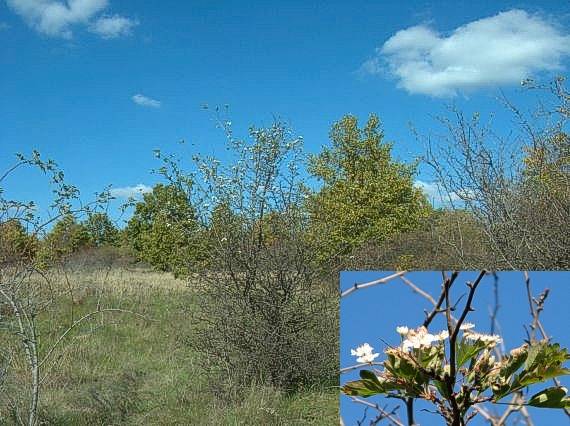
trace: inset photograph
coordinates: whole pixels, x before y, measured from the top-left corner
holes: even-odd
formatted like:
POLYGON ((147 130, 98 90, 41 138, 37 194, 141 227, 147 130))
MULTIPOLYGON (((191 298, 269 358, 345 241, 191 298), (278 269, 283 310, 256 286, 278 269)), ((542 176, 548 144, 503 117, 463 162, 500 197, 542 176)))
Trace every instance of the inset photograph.
POLYGON ((570 272, 532 271, 491 272, 481 271, 452 271, 392 272, 386 271, 342 272, 340 279, 342 293, 340 307, 340 425, 454 425, 561 425, 570 422, 570 398, 568 394, 570 366, 567 299, 570 295, 570 272))

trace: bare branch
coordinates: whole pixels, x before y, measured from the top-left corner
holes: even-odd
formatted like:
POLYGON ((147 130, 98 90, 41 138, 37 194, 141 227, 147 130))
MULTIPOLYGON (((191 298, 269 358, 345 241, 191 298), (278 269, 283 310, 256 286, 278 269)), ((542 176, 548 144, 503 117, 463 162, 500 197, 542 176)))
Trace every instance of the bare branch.
POLYGON ((405 274, 408 271, 400 271, 396 273, 380 279, 365 283, 356 283, 351 287, 345 290, 341 293, 341 297, 345 297, 358 290, 378 285, 388 283, 388 282, 405 274))

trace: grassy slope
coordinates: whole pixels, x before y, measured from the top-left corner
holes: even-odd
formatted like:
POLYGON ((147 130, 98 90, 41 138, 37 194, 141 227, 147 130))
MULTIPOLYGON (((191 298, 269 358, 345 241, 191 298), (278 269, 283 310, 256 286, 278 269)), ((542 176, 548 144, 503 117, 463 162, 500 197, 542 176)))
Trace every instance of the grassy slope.
MULTIPOLYGON (((49 424, 68 425, 103 424, 225 425, 329 425, 338 424, 337 393, 316 391, 289 397, 275 390, 266 388, 252 388, 243 401, 226 406, 205 389, 207 377, 202 373, 197 355, 192 351, 190 338, 192 323, 190 319, 191 311, 199 300, 199 294, 168 275, 145 271, 131 272, 116 270, 109 274, 84 272, 68 276, 74 290, 74 304, 66 297, 41 317, 41 334, 44 344, 55 339, 64 327, 70 324, 72 308, 75 319, 97 308, 97 302, 102 308, 110 307, 136 311, 153 320, 149 321, 124 313, 106 313, 85 323, 73 331, 52 359, 54 366, 43 390, 41 417, 49 424)), ((16 380, 25 380, 25 372, 20 370, 16 380)), ((21 383, 15 382, 13 390, 21 388, 21 383)), ((0 419, 2 406, 0 401, 0 419)))

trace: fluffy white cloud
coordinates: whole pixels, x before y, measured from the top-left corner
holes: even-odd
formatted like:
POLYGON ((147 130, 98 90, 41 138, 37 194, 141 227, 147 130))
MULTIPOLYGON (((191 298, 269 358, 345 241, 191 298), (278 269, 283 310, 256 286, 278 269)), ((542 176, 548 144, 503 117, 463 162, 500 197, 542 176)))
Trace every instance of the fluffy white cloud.
POLYGON ((103 17, 92 23, 101 12, 107 8, 109 4, 108 0, 7 0, 8 6, 19 15, 33 28, 39 32, 49 36, 58 37, 69 39, 73 37, 72 27, 80 25, 91 25, 96 33, 107 38, 114 28, 117 35, 124 35, 125 28, 129 23, 128 31, 134 26, 133 21, 117 16, 107 18, 103 17), (117 31, 117 27, 121 27, 121 31, 117 31), (114 22, 107 22, 110 18, 114 22))
POLYGON ((147 193, 152 192, 152 188, 146 185, 142 184, 138 184, 134 186, 126 187, 112 188, 110 191, 110 195, 117 198, 123 198, 127 199, 132 197, 135 198, 139 197, 143 194, 147 193))
POLYGON ((443 97, 454 96, 460 91, 468 91, 483 87, 519 83, 536 72, 561 70, 563 58, 570 54, 570 35, 565 33, 556 25, 537 15, 531 15, 522 10, 511 10, 461 26, 446 35, 424 25, 415 26, 398 32, 386 41, 382 47, 378 48, 375 56, 362 65, 361 72, 375 74, 387 72, 396 78, 400 87, 411 93, 443 97))
POLYGON ((49 0, 7 0, 7 4, 18 14, 25 19, 28 24, 35 29, 40 32, 50 36, 58 36, 66 38, 72 38, 72 33, 70 27, 75 24, 87 23, 93 17, 107 7, 108 3, 107 0, 69 0, 65 2, 49 0))
POLYGON ((131 34, 133 28, 138 25, 138 21, 129 19, 118 15, 113 16, 98 18, 92 26, 91 24, 90 31, 97 34, 106 39, 116 38, 122 36, 126 36, 131 34))
POLYGON ((148 97, 141 94, 136 94, 131 98, 133 102, 141 106, 154 108, 158 108, 161 106, 161 102, 157 100, 148 97))
POLYGON ((428 182, 420 180, 416 180, 414 183, 414 186, 422 190, 430 202, 432 202, 435 206, 439 206, 449 204, 452 202, 456 202, 462 200, 456 193, 448 194, 435 182, 428 182))

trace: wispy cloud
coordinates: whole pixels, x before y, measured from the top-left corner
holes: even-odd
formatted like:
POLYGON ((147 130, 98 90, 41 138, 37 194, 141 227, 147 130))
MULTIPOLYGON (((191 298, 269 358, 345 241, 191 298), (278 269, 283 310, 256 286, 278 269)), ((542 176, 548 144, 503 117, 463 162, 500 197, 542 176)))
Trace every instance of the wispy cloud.
POLYGON ((121 187, 115 188, 110 189, 110 195, 117 198, 122 198, 127 199, 132 197, 135 198, 140 198, 143 194, 147 193, 152 192, 152 188, 148 186, 141 183, 134 186, 121 187))
POLYGON ((4 22, 0 22, 0 31, 4 31, 9 29, 10 27, 10 25, 4 22))
POLYGON ((145 107, 158 108, 161 106, 161 102, 141 94, 136 94, 131 98, 133 102, 141 106, 145 107))
POLYGON ((387 73, 396 78, 398 86, 413 94, 423 94, 438 97, 447 97, 479 88, 508 84, 517 84, 534 73, 558 70, 562 69, 562 60, 570 54, 570 36, 556 24, 536 15, 531 15, 523 10, 510 10, 496 15, 471 22, 455 29, 447 36, 425 25, 419 25, 399 31, 390 38, 377 50, 375 55, 361 66, 361 72, 371 74, 380 74, 387 73))
POLYGON ((138 25, 138 21, 127 18, 117 15, 99 18, 90 26, 90 31, 99 35, 105 39, 110 39, 130 35, 134 27, 138 25))
MULTIPOLYGON (((98 27, 98 22, 103 20, 102 26, 108 30, 107 33, 103 32, 95 31, 98 34, 106 38, 110 31, 110 26, 106 19, 115 19, 114 26, 117 28, 116 20, 120 18, 130 22, 134 22, 126 18, 122 18, 116 15, 110 18, 101 17, 97 18, 109 5, 109 0, 7 0, 8 6, 25 20, 28 25, 37 31, 48 36, 70 39, 73 37, 73 33, 72 28, 76 26, 91 26, 98 27)), ((123 29, 125 26, 125 22, 121 23, 123 29)), ((117 36, 125 34, 119 32, 117 36)))

